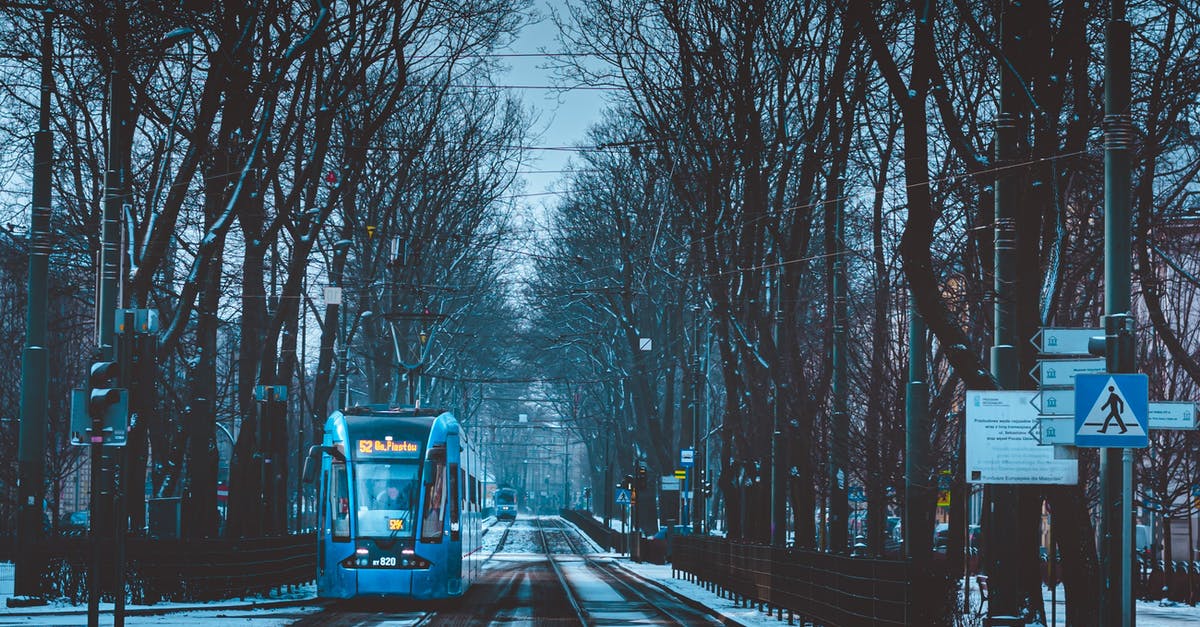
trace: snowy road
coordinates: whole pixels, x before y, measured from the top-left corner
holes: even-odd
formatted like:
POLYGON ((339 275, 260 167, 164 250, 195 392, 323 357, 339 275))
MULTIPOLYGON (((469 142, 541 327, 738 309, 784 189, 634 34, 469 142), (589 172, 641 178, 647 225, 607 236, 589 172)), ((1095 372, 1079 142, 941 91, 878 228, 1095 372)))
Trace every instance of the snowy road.
POLYGON ((434 607, 430 615, 394 606, 365 608, 357 604, 337 604, 300 621, 296 625, 424 625, 437 626, 592 625, 721 625, 712 616, 615 565, 612 558, 595 554, 596 548, 575 529, 557 518, 521 518, 506 528, 497 526, 485 536, 484 552, 491 555, 480 581, 475 582, 462 598, 434 607))
MULTIPOLYGON (((328 603, 317 601, 312 586, 266 598, 186 605, 166 603, 131 607, 126 625, 187 626, 207 625, 261 627, 292 625, 482 626, 543 625, 699 625, 736 624, 757 626, 780 625, 778 618, 719 596, 691 582, 672 578, 670 566, 631 563, 627 559, 603 553, 573 527, 557 518, 521 518, 514 523, 493 525, 484 537, 483 553, 491 557, 484 567, 484 576, 460 599, 434 606, 404 602, 328 603)), ((0 626, 86 626, 86 608, 60 604, 28 609, 5 608, 0 600, 0 626)), ((1138 627, 1169 627, 1200 624, 1200 607, 1138 601, 1138 627)), ((0 598, 12 594, 12 564, 0 564, 0 598)), ((977 597, 962 624, 981 625, 977 597)), ((112 625, 111 604, 102 604, 101 625, 112 625)), ((1060 587, 1057 597, 1057 625, 1063 625, 1063 595, 1060 587)))

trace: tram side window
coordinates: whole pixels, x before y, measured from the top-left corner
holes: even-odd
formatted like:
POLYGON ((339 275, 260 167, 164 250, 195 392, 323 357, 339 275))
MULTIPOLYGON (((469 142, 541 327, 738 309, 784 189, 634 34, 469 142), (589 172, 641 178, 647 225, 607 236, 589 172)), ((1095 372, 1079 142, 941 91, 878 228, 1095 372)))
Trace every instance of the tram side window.
POLYGON ((334 540, 345 541, 350 540, 350 519, 348 478, 345 463, 333 463, 331 470, 331 479, 329 489, 330 500, 329 505, 331 520, 331 532, 334 540))
POLYGON ((422 520, 422 542, 438 543, 442 541, 443 533, 443 510, 445 493, 446 471, 444 459, 433 459, 428 467, 431 475, 426 485, 425 500, 425 509, 422 520))

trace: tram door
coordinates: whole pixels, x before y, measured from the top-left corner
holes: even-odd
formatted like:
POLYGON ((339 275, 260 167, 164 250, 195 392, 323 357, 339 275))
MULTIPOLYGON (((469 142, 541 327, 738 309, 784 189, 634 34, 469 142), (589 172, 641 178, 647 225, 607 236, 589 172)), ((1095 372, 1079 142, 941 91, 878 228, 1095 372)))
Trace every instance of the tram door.
POLYGON ((350 523, 351 503, 346 463, 334 460, 328 472, 323 473, 321 489, 322 497, 320 506, 318 560, 318 586, 321 596, 346 598, 354 595, 357 591, 356 573, 341 567, 339 561, 354 554, 354 547, 351 536, 350 523))
POLYGON ((461 507, 460 503, 462 486, 460 484, 460 447, 457 435, 450 435, 447 442, 447 468, 448 476, 447 521, 449 529, 449 543, 447 547, 447 578, 448 594, 460 594, 463 588, 462 571, 462 550, 461 507))

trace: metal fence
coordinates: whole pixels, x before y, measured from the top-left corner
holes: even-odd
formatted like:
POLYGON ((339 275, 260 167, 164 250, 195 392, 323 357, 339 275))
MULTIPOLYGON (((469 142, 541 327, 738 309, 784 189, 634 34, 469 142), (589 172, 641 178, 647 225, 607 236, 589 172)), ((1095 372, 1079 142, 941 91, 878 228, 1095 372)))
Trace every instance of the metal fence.
POLYGON ((563 509, 560 513, 564 519, 574 524, 590 537, 594 542, 607 550, 622 553, 626 552, 626 535, 610 528, 598 521, 587 510, 573 510, 563 509))
MULTIPOLYGON (((316 569, 316 542, 313 533, 295 535, 240 539, 213 539, 185 540, 130 537, 126 546, 126 587, 129 603, 153 604, 159 601, 201 601, 245 597, 305 584, 314 580, 316 569)), ((53 538, 42 548, 41 555, 46 567, 43 577, 43 589, 50 598, 62 598, 74 603, 87 601, 87 574, 91 559, 92 544, 85 538, 53 538)), ((104 556, 101 583, 107 599, 111 599, 112 582, 115 577, 113 556, 110 552, 104 556)))
POLYGON ((860 558, 820 552, 735 543, 721 538, 698 536, 680 536, 675 539, 672 569, 722 596, 778 613, 780 620, 786 612, 789 623, 794 619, 837 627, 856 627, 862 625, 920 625, 938 605, 935 597, 927 604, 923 592, 938 598, 950 590, 948 577, 934 568, 917 573, 911 562, 860 558))

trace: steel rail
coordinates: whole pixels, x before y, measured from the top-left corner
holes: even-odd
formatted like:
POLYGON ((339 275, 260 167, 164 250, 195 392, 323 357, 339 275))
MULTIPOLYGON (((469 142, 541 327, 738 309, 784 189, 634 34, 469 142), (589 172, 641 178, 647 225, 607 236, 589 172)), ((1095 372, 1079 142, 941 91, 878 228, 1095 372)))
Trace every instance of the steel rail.
POLYGON ((581 606, 569 584, 560 566, 557 562, 550 548, 542 519, 540 517, 535 519, 537 523, 537 529, 541 538, 544 552, 555 574, 565 593, 567 598, 581 625, 588 625, 587 614, 581 606))

